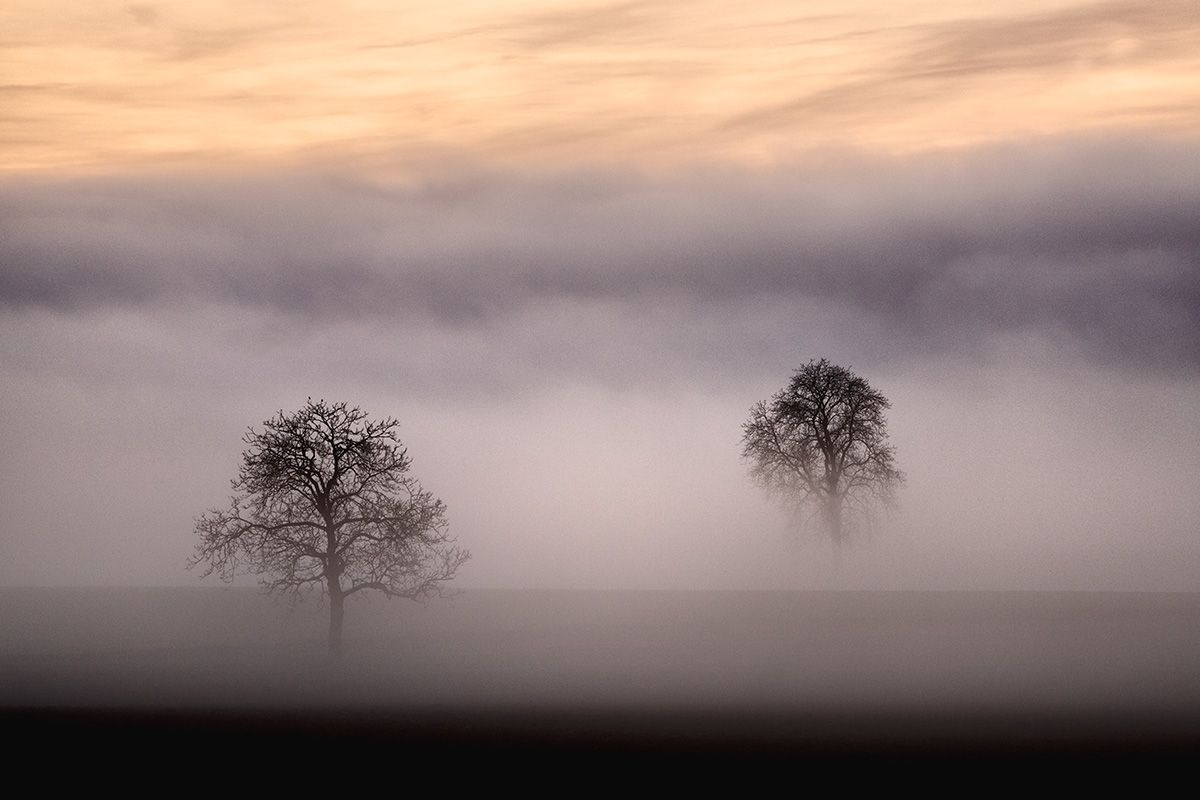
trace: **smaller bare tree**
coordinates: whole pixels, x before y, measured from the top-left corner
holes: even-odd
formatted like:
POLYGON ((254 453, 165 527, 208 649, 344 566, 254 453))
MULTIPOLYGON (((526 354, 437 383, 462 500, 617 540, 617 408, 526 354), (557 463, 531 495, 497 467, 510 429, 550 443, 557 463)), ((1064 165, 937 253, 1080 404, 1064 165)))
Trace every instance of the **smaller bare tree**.
POLYGON ((360 592, 377 591, 387 597, 420 598, 439 593, 469 556, 448 533, 444 505, 408 474, 411 462, 396 433, 398 422, 390 418, 371 422, 363 410, 340 403, 312 402, 311 397, 303 408, 288 415, 282 411, 264 423, 262 432, 249 429, 244 438, 246 446, 228 509, 210 511, 196 520, 196 531, 200 538, 188 568, 204 565, 204 576, 215 573, 228 582, 239 574, 257 575, 269 591, 295 593, 318 587, 329 598, 329 647, 334 653, 341 650, 345 599, 360 592))
POLYGON ((863 378, 822 358, 797 369, 788 385, 769 401, 756 404, 743 428, 743 457, 749 462, 752 478, 772 495, 780 497, 802 514, 813 511, 835 543, 841 545, 851 530, 869 528, 880 508, 894 505, 896 489, 903 483, 903 475, 895 466, 895 448, 888 443, 885 414, 891 403, 863 378))

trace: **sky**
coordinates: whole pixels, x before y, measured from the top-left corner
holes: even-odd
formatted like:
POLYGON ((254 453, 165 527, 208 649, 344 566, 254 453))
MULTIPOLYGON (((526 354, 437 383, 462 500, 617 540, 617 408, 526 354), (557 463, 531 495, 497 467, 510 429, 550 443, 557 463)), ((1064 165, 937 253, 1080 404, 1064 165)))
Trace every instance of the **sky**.
POLYGON ((1191 2, 840 2, 452 3, 433 7, 377 2, 12 3, 0 16, 0 584, 197 585, 184 567, 200 512, 225 505, 247 427, 320 396, 398 418, 418 478, 448 504, 451 529, 474 556, 459 575, 461 587, 1196 589, 1200 573, 1200 21, 1191 2), (853 368, 893 401, 888 424, 906 480, 899 510, 882 530, 839 555, 789 522, 750 482, 739 456, 740 423, 805 361, 823 356, 853 368))

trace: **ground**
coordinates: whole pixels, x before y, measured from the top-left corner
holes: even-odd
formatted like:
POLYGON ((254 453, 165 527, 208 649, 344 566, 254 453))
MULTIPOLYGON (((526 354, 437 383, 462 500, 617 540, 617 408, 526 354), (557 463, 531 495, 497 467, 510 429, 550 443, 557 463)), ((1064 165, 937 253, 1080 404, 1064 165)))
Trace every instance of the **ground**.
POLYGON ((436 755, 553 752, 561 758, 594 755, 760 759, 858 755, 1011 754, 1191 756, 1200 740, 1200 595, 1175 593, 709 592, 470 591, 425 605, 377 599, 348 608, 347 654, 332 660, 323 650, 322 607, 310 601, 293 608, 246 589, 5 589, 0 624, 0 713, 27 732, 26 740, 99 744, 127 740, 136 748, 163 739, 187 743, 189 752, 215 741, 278 745, 299 740, 389 747, 436 755))

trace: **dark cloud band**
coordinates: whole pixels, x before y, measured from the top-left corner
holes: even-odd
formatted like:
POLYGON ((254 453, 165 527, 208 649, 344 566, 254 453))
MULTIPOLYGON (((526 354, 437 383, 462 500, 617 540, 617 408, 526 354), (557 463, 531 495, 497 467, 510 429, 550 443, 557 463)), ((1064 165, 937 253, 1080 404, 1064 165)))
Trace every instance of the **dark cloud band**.
POLYGON ((710 171, 657 180, 632 174, 588 173, 536 178, 495 175, 450 176, 396 188, 355 177, 312 174, 92 179, 53 183, 10 182, 0 188, 0 302, 8 309, 39 307, 78 312, 97 307, 221 303, 299 316, 310 322, 403 315, 443 326, 485 324, 543 303, 669 299, 707 306, 741 306, 757 297, 849 308, 872 319, 879 330, 917 348, 1027 329, 1065 335, 1099 357, 1152 366, 1200 367, 1200 152, 1191 141, 1050 142, 824 170, 710 171))

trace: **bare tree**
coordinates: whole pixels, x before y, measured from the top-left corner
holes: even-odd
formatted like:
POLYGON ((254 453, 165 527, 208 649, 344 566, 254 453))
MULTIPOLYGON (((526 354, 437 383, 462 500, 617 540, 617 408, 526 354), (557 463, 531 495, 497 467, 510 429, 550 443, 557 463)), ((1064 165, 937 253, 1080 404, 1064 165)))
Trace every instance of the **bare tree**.
POLYGON ((756 404, 743 428, 743 457, 749 462, 752 478, 771 494, 782 498, 801 512, 814 512, 836 544, 843 543, 852 529, 870 527, 878 509, 892 505, 904 475, 895 467, 895 448, 888 443, 885 414, 891 403, 864 379, 822 357, 796 370, 787 386, 768 401, 756 404))
POLYGON ((448 533, 444 505, 408 474, 411 462, 396 433, 398 422, 390 418, 369 422, 366 412, 343 403, 312 402, 311 397, 301 410, 264 421, 262 432, 250 428, 243 439, 247 446, 228 509, 210 511, 197 519, 196 531, 200 539, 188 564, 230 581, 238 574, 258 575, 269 591, 295 593, 317 588, 327 595, 330 607, 329 646, 334 653, 341 649, 345 598, 361 592, 376 591, 388 597, 420 598, 439 593, 469 556, 448 533))

